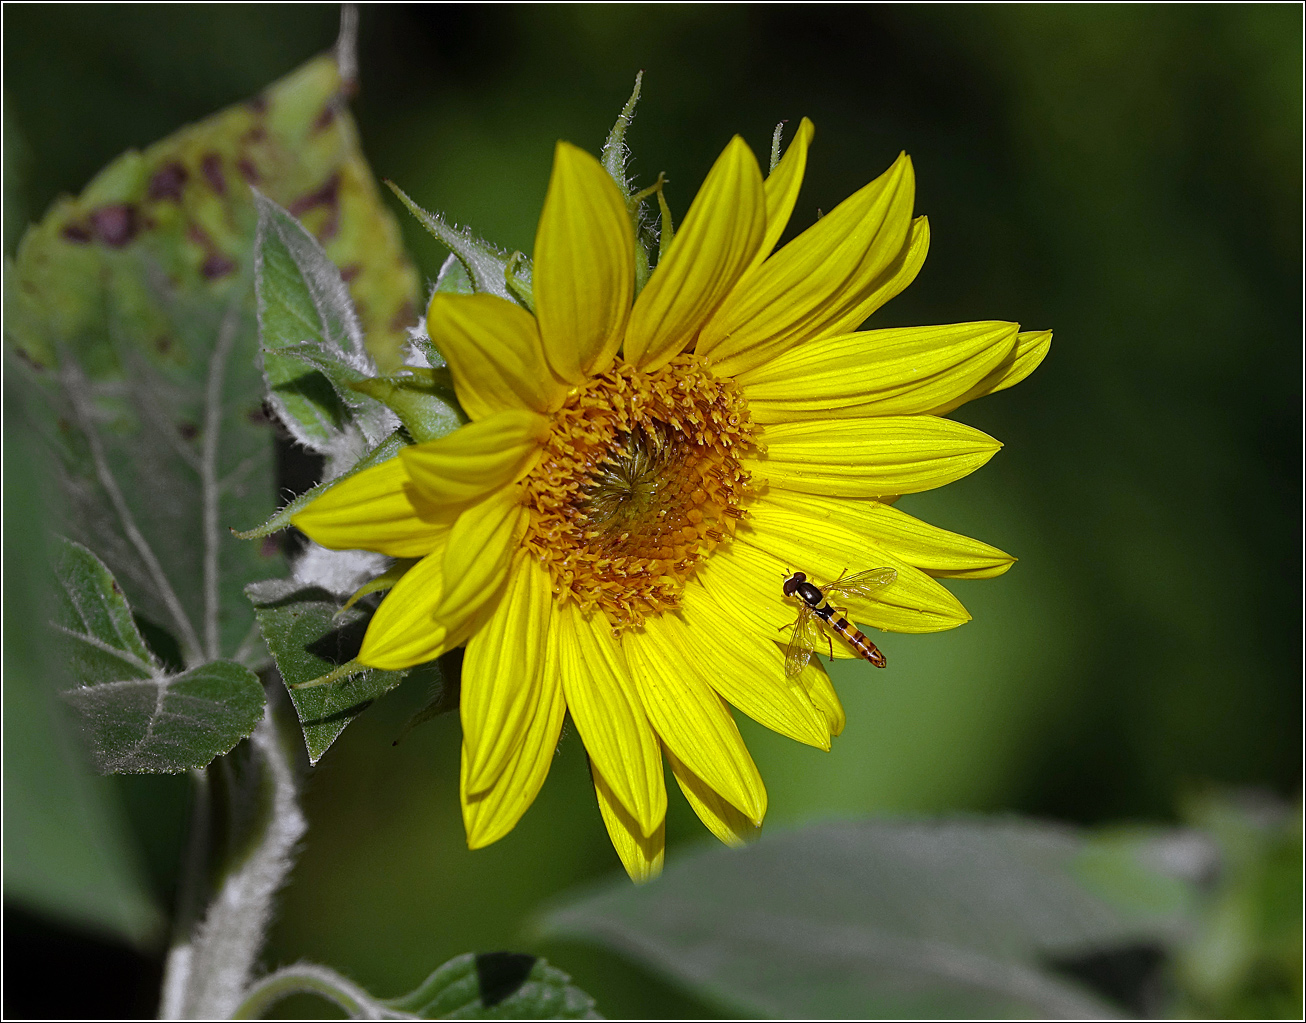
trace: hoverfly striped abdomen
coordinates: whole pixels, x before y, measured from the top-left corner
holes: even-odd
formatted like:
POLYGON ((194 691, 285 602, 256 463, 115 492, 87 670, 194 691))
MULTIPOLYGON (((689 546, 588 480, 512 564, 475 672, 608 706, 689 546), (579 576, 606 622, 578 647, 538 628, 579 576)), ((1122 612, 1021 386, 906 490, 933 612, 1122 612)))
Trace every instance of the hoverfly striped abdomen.
POLYGON ((877 667, 886 667, 888 661, 873 642, 847 620, 829 601, 829 597, 847 595, 867 597, 893 582, 898 574, 892 569, 874 569, 845 579, 843 576, 823 589, 808 580, 803 572, 794 572, 784 581, 783 590, 786 597, 795 597, 802 602, 786 656, 786 674, 792 676, 799 674, 810 660, 813 641, 811 618, 818 618, 839 635, 862 657, 877 667))

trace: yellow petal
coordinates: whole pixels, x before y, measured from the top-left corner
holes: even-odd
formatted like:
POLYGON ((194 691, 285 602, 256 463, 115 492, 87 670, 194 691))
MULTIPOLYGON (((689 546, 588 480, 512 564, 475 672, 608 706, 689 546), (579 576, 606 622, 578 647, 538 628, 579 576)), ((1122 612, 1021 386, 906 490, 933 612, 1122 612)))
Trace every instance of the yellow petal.
POLYGON ((526 730, 519 744, 495 782, 487 791, 472 793, 467 788, 468 758, 465 744, 463 749, 460 786, 465 828, 469 847, 473 849, 484 847, 501 838, 512 829, 534 800, 543 784, 555 755, 564 719, 566 706, 557 672, 556 646, 550 642, 533 713, 526 722, 526 730))
POLYGON ((609 624, 600 612, 587 619, 572 603, 557 612, 560 671, 568 708, 593 763, 608 782, 614 797, 639 825, 644 835, 651 835, 661 824, 666 814, 666 795, 660 748, 609 624))
POLYGON ((707 592, 724 614, 734 622, 737 628, 761 641, 784 641, 783 630, 792 625, 796 616, 796 606, 783 599, 782 583, 793 571, 783 567, 777 570, 774 558, 745 543, 732 543, 715 551, 699 565, 694 578, 707 592))
POLYGON ((642 884, 655 878, 662 872, 665 847, 665 822, 660 822, 650 835, 645 835, 642 828, 616 798, 601 774, 591 762, 591 773, 602 818, 614 847, 628 874, 634 882, 642 884))
POLYGON ((813 518, 834 522, 874 538, 876 544, 911 565, 937 577, 977 579, 995 577, 1006 572, 1017 559, 991 545, 926 523, 890 505, 872 501, 862 501, 802 494, 776 489, 768 494, 768 499, 813 518))
POLYGON ((1002 444, 972 427, 927 415, 836 419, 819 422, 780 423, 767 426, 761 433, 766 452, 759 457, 742 460, 745 468, 773 486, 805 493, 853 497, 908 494, 932 489, 960 479, 984 465, 1002 444))
POLYGON ((666 615, 660 620, 670 639, 682 648, 696 651, 694 666, 700 677, 732 704, 765 727, 803 743, 825 750, 830 749, 829 732, 825 718, 813 705, 801 686, 785 678, 784 657, 776 642, 780 634, 759 636, 738 630, 704 587, 689 585, 682 594, 682 616, 666 615))
MULTIPOLYGON (((795 605, 776 602, 777 580, 789 576, 789 571, 773 575, 777 559, 746 543, 734 543, 725 551, 718 551, 699 568, 695 577, 715 600, 723 615, 733 622, 742 637, 751 637, 753 642, 782 650, 787 647, 787 630, 796 623, 795 605)), ((839 736, 846 725, 846 715, 831 681, 818 660, 813 658, 797 679, 807 697, 825 719, 830 736, 839 736)), ((859 656, 847 643, 832 644, 817 652, 833 651, 834 659, 855 659, 859 656)))
POLYGON ((626 360, 647 371, 658 369, 680 353, 734 285, 757 253, 766 232, 766 203, 761 172, 748 145, 737 135, 727 146, 710 171, 666 253, 635 302, 627 331, 624 350, 626 360))
POLYGON ((571 384, 607 369, 621 345, 634 294, 634 233, 624 199, 610 175, 594 157, 569 143, 558 141, 547 195, 535 239, 533 278, 535 312, 548 361, 558 376, 571 384))
MULTIPOLYGON (((757 644, 777 644, 784 650, 797 616, 797 605, 783 597, 782 580, 798 569, 822 582, 833 581, 851 561, 861 568, 894 567, 899 577, 879 602, 854 602, 849 617, 861 623, 896 632, 919 633, 947 630, 969 621, 969 615, 952 594, 925 575, 861 537, 851 538, 845 533, 823 538, 810 551, 789 536, 746 534, 741 529, 741 540, 724 551, 718 550, 695 574, 742 636, 752 636, 757 644), (858 545, 853 558, 848 556, 847 543, 858 545)), ((798 680, 810 701, 825 715, 832 737, 841 733, 845 723, 844 710, 825 672, 814 658, 798 680)), ((818 641, 815 652, 838 659, 858 659, 856 651, 833 632, 818 641)))
POLYGON ((680 647, 661 624, 669 615, 648 619, 643 629, 623 633, 622 647, 650 722, 663 743, 715 790, 744 813, 752 821, 760 825, 766 809, 766 791, 731 714, 720 697, 700 675, 696 665, 703 651, 680 647))
POLYGON ((740 847, 757 835, 760 828, 727 801, 722 798, 671 753, 667 750, 668 762, 683 794, 702 822, 721 842, 733 847, 740 847))
POLYGON ((926 412, 969 391, 1012 355, 1016 347, 1017 323, 985 322, 869 331, 811 341, 793 348, 738 377, 754 421, 762 424, 837 417, 896 415, 926 412))
POLYGON ((424 556, 444 542, 456 513, 449 509, 440 508, 417 492, 400 458, 394 458, 339 481, 292 518, 292 524, 322 546, 339 550, 366 549, 401 558, 424 556))
POLYGON ((437 506, 466 505, 524 477, 536 463, 542 443, 549 435, 550 421, 542 415, 524 410, 501 411, 479 421, 470 423, 439 439, 403 449, 399 455, 418 493, 437 506))
POLYGON ((569 387, 549 369, 534 317, 513 302, 490 294, 460 295, 436 292, 432 297, 427 314, 427 332, 449 365, 460 404, 474 422, 501 411, 523 409, 547 415, 561 406, 569 387))
MULTIPOLYGON (((775 600, 776 589, 791 572, 775 573, 776 560, 761 550, 741 542, 714 553, 696 572, 695 578, 711 596, 724 618, 733 623, 740 637, 778 652, 787 648, 787 630, 795 626, 796 606, 775 600)), ((845 712, 828 676, 818 660, 813 657, 796 681, 816 709, 824 716, 829 736, 839 736, 846 724, 845 712)), ((846 643, 831 644, 824 649, 832 652, 835 659, 856 659, 859 655, 846 643)))
POLYGON ((468 508, 461 514, 451 530, 444 550, 443 575, 446 585, 441 599, 434 612, 436 619, 447 622, 451 630, 498 598, 509 568, 526 515, 518 488, 505 488, 468 508))
POLYGON ((804 177, 808 151, 814 135, 814 124, 805 116, 783 157, 765 180, 766 232, 762 243, 751 265, 755 266, 770 255, 783 233, 793 210, 804 177))
POLYGON ((358 658, 360 662, 370 667, 397 670, 429 661, 461 642, 463 637, 451 635, 445 624, 435 621, 434 611, 443 591, 443 548, 439 548, 411 568, 398 582, 383 601, 369 624, 358 658))
POLYGON ((462 671, 460 705, 464 750, 468 759, 466 792, 479 793, 494 784, 520 743, 537 709, 546 655, 546 639, 554 609, 549 576, 534 558, 519 550, 511 568, 503 595, 485 624, 468 641, 462 671))
POLYGON ((696 350, 731 376, 740 370, 727 360, 755 348, 773 354, 805 339, 847 332, 857 327, 871 313, 870 303, 882 278, 907 251, 914 198, 914 176, 910 160, 903 153, 887 172, 841 203, 787 245, 745 275, 702 330, 696 350))
POLYGON ((813 657, 799 678, 813 704, 825 715, 831 736, 837 736, 841 734, 846 724, 846 715, 841 702, 825 670, 817 659, 813 657))
MULTIPOLYGON (((895 261, 869 286, 861 307, 861 320, 853 321, 851 325, 856 326, 897 295, 912 283, 922 267, 928 253, 930 237, 927 217, 919 216, 912 223, 907 243, 895 261)), ((722 376, 738 376, 805 342, 801 339, 783 339, 757 344, 728 355, 718 352, 712 357, 713 371, 722 376)), ((842 331, 828 329, 815 336, 833 335, 842 331)))
MULTIPOLYGON (((841 598, 834 603, 846 605, 852 621, 891 631, 915 633, 942 631, 963 624, 971 618, 957 599, 937 581, 875 544, 874 538, 828 519, 817 518, 764 499, 752 506, 750 517, 738 531, 737 540, 764 553, 770 560, 769 571, 764 560, 758 567, 759 582, 776 577, 780 571, 803 571, 819 586, 833 582, 842 574, 852 575, 875 568, 890 567, 898 572, 896 580, 873 598, 841 598)), ((780 586, 776 584, 772 601, 785 604, 780 586)), ((761 602, 768 599, 765 584, 752 598, 761 602)), ((833 644, 844 643, 835 636, 833 644)))
MULTIPOLYGON (((747 542, 738 542, 717 551, 698 568, 695 577, 712 597, 723 614, 733 622, 742 634, 752 636, 759 643, 778 643, 787 647, 789 629, 795 625, 798 605, 783 596, 782 582, 796 570, 765 551, 747 542)), ((859 655, 844 642, 832 646, 834 659, 855 659, 859 655)), ((821 707, 808 683, 820 684, 804 675, 799 677, 814 703, 821 707)), ((832 649, 822 644, 821 653, 832 649)))
POLYGON ((1014 350, 1007 359, 967 392, 949 400, 930 410, 933 414, 943 415, 969 401, 1010 387, 1022 381, 1039 366, 1050 350, 1052 331, 1045 330, 1019 333, 1014 350))

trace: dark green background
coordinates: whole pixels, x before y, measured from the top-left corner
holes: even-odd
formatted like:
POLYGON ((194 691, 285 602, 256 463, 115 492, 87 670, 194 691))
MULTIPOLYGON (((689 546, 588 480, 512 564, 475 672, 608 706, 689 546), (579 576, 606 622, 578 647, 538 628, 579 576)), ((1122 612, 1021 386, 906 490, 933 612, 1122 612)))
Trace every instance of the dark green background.
MULTIPOLYGON (((976 620, 949 635, 884 638, 893 669, 883 675, 845 661, 834 671, 850 720, 830 755, 745 727, 771 795, 769 826, 873 811, 1006 810, 1084 822, 1175 818, 1187 797, 1213 784, 1259 785, 1295 802, 1301 781, 1301 11, 1297 6, 791 7, 781 6, 364 6, 357 119, 375 172, 498 243, 529 251, 557 137, 596 151, 641 68, 646 88, 630 138, 641 184, 666 170, 670 204, 681 215, 715 155, 736 131, 764 158, 775 121, 811 116, 818 132, 795 222, 804 225, 909 151, 935 240, 918 281, 871 322, 878 327, 1000 317, 1056 331, 1051 356, 1028 382, 956 414, 1007 444, 990 465, 967 481, 902 502, 911 513, 999 545, 1022 559, 1006 578, 953 586, 976 620)), ((516 831, 489 851, 466 851, 457 806, 458 722, 446 717, 390 744, 426 693, 403 687, 353 725, 312 776, 306 798, 312 828, 270 944, 271 961, 324 960, 384 996, 406 990, 453 953, 501 948, 539 950, 576 975, 609 1015, 700 1013, 707 1010, 608 955, 534 940, 520 928, 542 899, 619 868, 602 829, 576 735, 566 737, 545 790, 516 831)), ((334 40, 334 6, 8 6, 4 9, 5 251, 60 191, 77 191, 109 159, 258 90, 334 40)), ((122 957, 100 1012, 152 1011, 148 960, 78 941, 74 931, 10 913, 5 955, 122 957)), ((6 469, 6 640, 24 633, 38 554, 21 514, 39 482, 20 445, 6 469)), ((166 899, 185 783, 132 778, 114 787, 130 810, 145 862, 166 899)), ((674 792, 668 826, 669 856, 707 836, 674 792)), ((443 253, 411 221, 404 230, 424 275, 433 277, 443 253)), ((7 970, 10 1006, 29 975, 7 970)), ((43 1014, 75 1014, 54 999, 43 1014)))

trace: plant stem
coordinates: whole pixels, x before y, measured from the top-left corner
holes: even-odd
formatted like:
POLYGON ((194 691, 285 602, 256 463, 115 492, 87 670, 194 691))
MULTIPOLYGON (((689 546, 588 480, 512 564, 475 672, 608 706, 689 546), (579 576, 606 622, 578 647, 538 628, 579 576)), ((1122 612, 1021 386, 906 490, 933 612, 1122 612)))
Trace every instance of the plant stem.
MULTIPOLYGON (((282 743, 270 707, 250 738, 245 768, 229 761, 235 781, 231 796, 245 813, 252 807, 254 821, 229 863, 201 922, 185 931, 169 954, 160 1009, 161 1019, 229 1018, 240 1005, 271 920, 274 896, 290 875, 295 849, 307 826, 298 804, 295 770, 282 743)), ((197 868, 197 855, 188 858, 188 872, 197 868)), ((184 881, 192 892, 197 878, 188 875, 184 881)), ((207 835, 196 838, 202 849, 208 845, 207 835)))
POLYGON ((329 968, 309 963, 302 963, 276 971, 262 979, 247 992, 245 999, 235 1011, 233 1019, 259 1019, 273 1004, 293 994, 313 994, 336 1004, 354 1019, 412 1019, 417 1017, 389 1008, 374 998, 365 990, 329 968))
POLYGON ((212 831, 212 787, 207 768, 190 772, 194 785, 190 829, 180 873, 176 912, 173 928, 173 942, 167 957, 159 1011, 159 1019, 174 1019, 180 1017, 189 980, 192 949, 192 933, 200 917, 207 888, 207 872, 212 831))

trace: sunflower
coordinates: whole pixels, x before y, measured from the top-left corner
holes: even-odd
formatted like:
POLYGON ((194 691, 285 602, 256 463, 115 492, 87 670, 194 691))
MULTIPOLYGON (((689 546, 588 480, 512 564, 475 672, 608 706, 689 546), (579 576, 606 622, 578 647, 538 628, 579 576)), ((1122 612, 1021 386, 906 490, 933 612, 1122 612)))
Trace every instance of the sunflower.
MULTIPOLYGON (((664 858, 665 763, 705 826, 725 843, 739 844, 761 827, 767 792, 732 715, 731 705, 770 729, 824 750, 845 725, 844 710, 819 660, 787 678, 781 629, 796 618, 780 584, 796 568, 821 581, 875 567, 896 569, 896 579, 873 599, 849 599, 850 618, 892 632, 932 632, 961 625, 970 615, 937 578, 986 578, 1006 572, 1014 558, 986 544, 928 525, 893 507, 895 497, 944 485, 981 467, 1001 445, 975 429, 941 417, 961 403, 1019 382, 1043 359, 1051 336, 1001 321, 858 332, 865 318, 911 283, 925 258, 930 233, 924 216, 913 220, 914 176, 907 155, 777 251, 803 177, 814 127, 805 119, 784 156, 765 179, 749 146, 736 136, 721 153, 642 291, 636 289, 636 243, 626 196, 596 158, 565 142, 558 143, 534 250, 533 308, 489 294, 434 294, 427 313, 428 334, 446 359, 468 424, 329 488, 292 521, 319 544, 417 560, 394 585, 370 622, 358 660, 374 668, 404 669, 463 644, 461 800, 469 846, 483 847, 510 832, 543 785, 567 712, 585 744, 601 814, 619 857, 634 880, 655 877, 664 858)), ((857 656, 836 639, 833 657, 857 656)))

